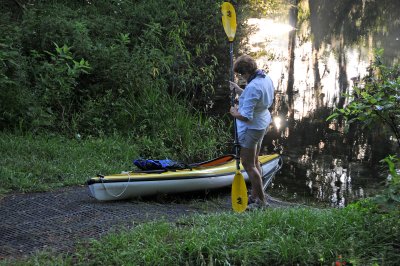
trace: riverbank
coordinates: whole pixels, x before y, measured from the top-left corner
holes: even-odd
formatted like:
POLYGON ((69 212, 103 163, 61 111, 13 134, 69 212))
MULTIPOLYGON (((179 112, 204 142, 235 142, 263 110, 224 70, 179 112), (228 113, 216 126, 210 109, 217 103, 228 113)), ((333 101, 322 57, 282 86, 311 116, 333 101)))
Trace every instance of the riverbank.
POLYGON ((69 139, 58 136, 42 136, 2 134, 0 140, 2 156, 0 160, 0 178, 2 193, 0 201, 0 235, 1 265, 129 265, 133 263, 140 265, 173 265, 226 264, 271 265, 316 264, 329 265, 341 256, 354 265, 370 265, 375 264, 396 265, 400 260, 399 254, 400 232, 398 213, 381 212, 373 203, 361 202, 339 209, 299 206, 282 209, 282 202, 275 202, 271 208, 259 211, 236 214, 231 211, 229 190, 221 190, 174 195, 161 195, 157 197, 106 203, 100 203, 89 197, 85 183, 87 178, 97 173, 110 173, 128 170, 137 153, 131 139, 116 136, 103 139, 69 139))
POLYGON ((197 193, 170 195, 128 201, 108 202, 99 202, 89 197, 85 187, 71 187, 43 193, 9 194, 0 201, 0 211, 2 215, 0 249, 1 256, 0 265, 187 265, 218 265, 226 263, 238 265, 330 265, 341 257, 343 261, 357 265, 396 265, 400 260, 398 243, 400 239, 398 214, 380 213, 372 204, 360 203, 341 209, 322 209, 291 205, 287 206, 274 199, 270 199, 271 207, 263 210, 235 214, 231 211, 229 191, 225 190, 197 193))

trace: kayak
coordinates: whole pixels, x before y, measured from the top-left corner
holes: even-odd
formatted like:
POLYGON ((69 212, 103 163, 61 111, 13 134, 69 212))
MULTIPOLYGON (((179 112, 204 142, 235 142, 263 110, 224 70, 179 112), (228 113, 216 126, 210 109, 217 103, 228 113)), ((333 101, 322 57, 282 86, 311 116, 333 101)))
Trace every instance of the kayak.
MULTIPOLYGON (((165 170, 135 171, 123 172, 119 174, 109 175, 100 175, 90 178, 87 183, 91 195, 98 200, 105 201, 120 200, 159 194, 177 193, 201 190, 215 189, 230 186, 236 172, 236 160, 234 155, 225 155, 212 160, 199 163, 191 164, 190 168, 181 170, 165 170)), ((262 177, 265 190, 271 182, 276 173, 282 167, 282 158, 277 154, 259 156, 259 159, 262 170, 262 177)), ((248 176, 242 168, 241 171, 246 181, 248 181, 248 176)))

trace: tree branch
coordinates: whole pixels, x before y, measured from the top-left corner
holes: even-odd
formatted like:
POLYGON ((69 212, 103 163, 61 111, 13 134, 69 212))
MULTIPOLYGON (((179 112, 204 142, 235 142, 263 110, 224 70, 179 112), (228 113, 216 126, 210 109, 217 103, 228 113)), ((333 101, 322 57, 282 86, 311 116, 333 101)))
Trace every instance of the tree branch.
POLYGON ((18 6, 24 10, 26 10, 26 8, 24 4, 23 4, 18 0, 13 0, 18 6))

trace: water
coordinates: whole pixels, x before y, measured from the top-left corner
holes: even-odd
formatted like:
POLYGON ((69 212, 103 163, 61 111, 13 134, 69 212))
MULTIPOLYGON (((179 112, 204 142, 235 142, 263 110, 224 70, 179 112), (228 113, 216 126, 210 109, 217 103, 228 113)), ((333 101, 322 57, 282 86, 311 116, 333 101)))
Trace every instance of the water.
POLYGON ((276 178, 271 191, 293 199, 324 202, 334 206, 344 206, 353 200, 373 195, 381 188, 386 176, 382 174, 384 167, 378 162, 389 153, 396 153, 397 144, 383 129, 362 130, 354 125, 346 133, 343 123, 325 121, 335 107, 342 107, 347 103, 342 93, 350 93, 353 87, 367 72, 367 68, 374 57, 374 48, 384 48, 385 63, 390 64, 398 63, 400 56, 400 11, 397 0, 371 1, 327 1, 304 1, 293 1, 295 5, 287 8, 288 12, 283 16, 250 19, 248 24, 258 29, 250 39, 249 50, 254 53, 263 54, 258 59, 258 66, 268 70, 276 88, 276 98, 272 111, 274 122, 265 140, 264 152, 280 151, 283 155, 285 165, 276 178))

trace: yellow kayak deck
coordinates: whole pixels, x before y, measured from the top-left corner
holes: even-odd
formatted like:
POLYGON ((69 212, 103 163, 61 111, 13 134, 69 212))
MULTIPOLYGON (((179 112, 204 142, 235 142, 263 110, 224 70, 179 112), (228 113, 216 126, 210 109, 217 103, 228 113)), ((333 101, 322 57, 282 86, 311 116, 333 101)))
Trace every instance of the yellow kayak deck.
MULTIPOLYGON (((101 175, 91 178, 88 182, 88 184, 110 182, 139 181, 143 181, 147 180, 152 181, 170 179, 183 179, 200 177, 204 177, 224 175, 231 173, 235 173, 236 169, 236 161, 234 155, 227 155, 212 160, 196 164, 190 169, 161 171, 137 171, 124 172, 119 174, 105 175, 101 175)), ((279 157, 278 153, 277 154, 265 155, 259 156, 260 165, 263 165, 279 157)))

